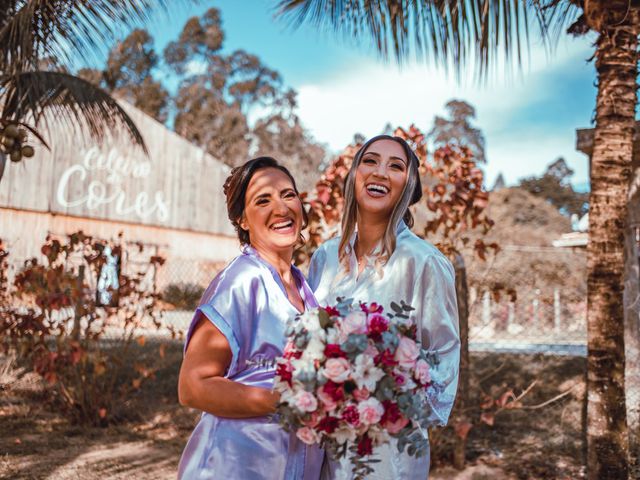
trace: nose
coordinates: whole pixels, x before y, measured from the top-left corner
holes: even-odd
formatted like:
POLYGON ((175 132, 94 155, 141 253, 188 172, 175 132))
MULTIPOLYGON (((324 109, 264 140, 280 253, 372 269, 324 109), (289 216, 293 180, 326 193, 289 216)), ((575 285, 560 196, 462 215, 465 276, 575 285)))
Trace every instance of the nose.
POLYGON ((274 214, 281 215, 285 215, 287 214, 289 210, 287 205, 283 198, 277 198, 274 203, 274 208, 273 210, 274 214))
POLYGON ((375 168, 374 174, 382 178, 386 178, 388 177, 387 166, 384 162, 379 162, 376 169, 375 168))

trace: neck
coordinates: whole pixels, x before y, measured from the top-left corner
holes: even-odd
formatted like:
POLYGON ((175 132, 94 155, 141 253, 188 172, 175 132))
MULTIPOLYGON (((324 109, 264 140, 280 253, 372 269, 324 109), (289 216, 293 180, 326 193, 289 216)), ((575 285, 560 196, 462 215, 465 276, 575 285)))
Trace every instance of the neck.
POLYGON ((291 281, 291 266, 293 255, 293 247, 281 250, 265 249, 258 245, 252 245, 255 250, 257 251, 261 258, 271 265, 277 272, 285 283, 291 281))
POLYGON ((359 256, 371 254, 382 239, 386 230, 389 220, 389 216, 375 216, 362 214, 358 213, 357 220, 358 232, 356 246, 356 252, 359 256))

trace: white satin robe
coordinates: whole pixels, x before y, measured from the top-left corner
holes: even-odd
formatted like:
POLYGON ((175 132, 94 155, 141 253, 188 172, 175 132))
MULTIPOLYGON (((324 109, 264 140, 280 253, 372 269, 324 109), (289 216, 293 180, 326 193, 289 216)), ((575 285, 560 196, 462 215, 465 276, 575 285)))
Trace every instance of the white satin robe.
MULTIPOLYGON (((323 243, 312 257, 309 273, 309 283, 320 305, 335 304, 337 297, 353 298, 355 302, 375 302, 383 305, 385 311, 391 311, 390 303, 404 301, 416 309, 413 313, 418 323, 422 347, 437 353, 441 363, 431 371, 434 386, 427 389, 427 395, 432 411, 430 417, 433 425, 442 426, 446 424, 453 405, 457 388, 459 370, 460 344, 454 269, 449 260, 432 244, 417 236, 401 221, 397 231, 396 249, 381 272, 377 272, 372 263, 366 266, 358 278, 357 261, 352 247, 350 256, 350 272, 346 273, 338 260, 339 237, 323 243)), ((428 479, 430 455, 416 458, 398 452, 393 441, 391 445, 379 447, 374 453, 383 462, 376 464, 371 479, 428 479)), ((340 464, 326 461, 322 478, 335 479, 351 479, 351 467, 349 462, 343 460, 340 464)), ((357 237, 355 233, 351 241, 351 246, 357 237)))

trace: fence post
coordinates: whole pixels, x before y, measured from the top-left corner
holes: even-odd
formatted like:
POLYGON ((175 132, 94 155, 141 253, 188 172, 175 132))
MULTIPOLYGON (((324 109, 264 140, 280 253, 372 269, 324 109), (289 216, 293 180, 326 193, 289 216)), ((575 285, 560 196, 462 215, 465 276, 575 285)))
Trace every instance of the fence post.
POLYGON ((510 331, 509 327, 511 327, 515 322, 515 302, 509 300, 508 305, 508 314, 507 327, 507 331, 510 331))
POLYGON ((554 330, 556 333, 560 332, 561 316, 560 292, 558 287, 554 287, 554 330))
POLYGON ((482 326, 485 327, 490 323, 491 319, 491 302, 489 290, 485 290, 483 294, 482 303, 482 326))
POLYGON ((539 323, 539 299, 540 291, 539 289, 535 289, 534 293, 534 297, 532 301, 532 312, 533 316, 532 320, 533 328, 536 329, 540 327, 539 323))
POLYGON ((456 294, 457 298, 461 349, 460 355, 459 378, 457 396, 453 415, 454 429, 456 433, 455 437, 453 461, 455 468, 461 470, 465 467, 466 447, 466 430, 455 427, 469 423, 467 412, 469 405, 470 364, 469 357, 469 296, 465 264, 462 255, 458 254, 454 259, 456 294))

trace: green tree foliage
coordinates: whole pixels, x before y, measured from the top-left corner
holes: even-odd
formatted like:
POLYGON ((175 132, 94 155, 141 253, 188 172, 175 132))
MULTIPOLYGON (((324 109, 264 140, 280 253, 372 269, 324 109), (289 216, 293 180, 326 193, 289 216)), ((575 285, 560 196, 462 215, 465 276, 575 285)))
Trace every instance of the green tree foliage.
POLYGON ((290 169, 303 189, 311 189, 319 172, 319 167, 326 155, 324 148, 313 140, 295 113, 297 92, 286 88, 279 73, 263 64, 260 58, 241 49, 228 53, 223 51, 225 35, 219 10, 212 7, 201 16, 188 19, 177 39, 168 43, 161 56, 153 49, 153 38, 145 30, 136 29, 113 47, 103 70, 83 69, 77 72, 78 76, 128 101, 165 124, 169 109, 173 109, 173 126, 176 132, 231 166, 243 163, 251 155, 267 155, 275 157, 290 169), (171 97, 161 82, 154 79, 153 74, 161 71, 168 68, 178 81, 177 91, 171 97), (247 116, 255 111, 256 106, 267 113, 257 118, 251 126, 247 116))
POLYGON ((427 136, 433 140, 436 148, 447 145, 451 145, 468 148, 473 156, 474 160, 478 163, 486 163, 485 152, 485 139, 480 129, 474 127, 471 122, 476 116, 475 108, 467 102, 459 100, 451 100, 445 105, 449 118, 436 116, 434 120, 434 126, 427 136))
POLYGON ((159 59, 153 47, 153 38, 145 29, 135 29, 123 40, 119 42, 111 49, 104 70, 90 69, 82 69, 77 72, 78 76, 106 90, 119 98, 124 99, 149 115, 163 123, 167 120, 170 95, 162 84, 153 78, 152 73, 158 67, 159 59))
POLYGON ((188 20, 177 40, 169 43, 164 52, 165 61, 181 79, 175 101, 176 105, 175 130, 181 135, 206 149, 209 153, 231 165, 236 165, 246 161, 251 145, 251 131, 246 114, 255 106, 278 108, 286 99, 279 73, 265 66, 259 58, 243 50, 237 50, 229 54, 222 52, 224 36, 219 9, 211 8, 200 17, 194 17, 188 20))
POLYGON ((566 163, 564 158, 560 157, 548 166, 544 174, 539 177, 533 176, 524 178, 520 180, 519 187, 524 189, 534 195, 545 199, 559 209, 562 213, 567 215, 576 214, 580 216, 584 215, 588 210, 588 194, 575 191, 571 185, 570 180, 574 172, 566 163))

